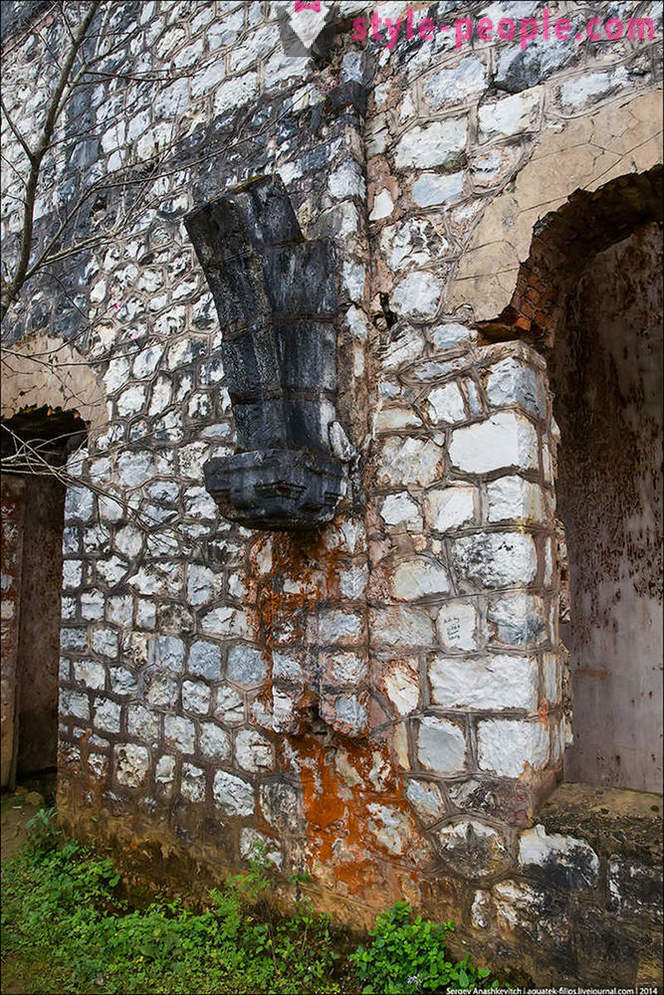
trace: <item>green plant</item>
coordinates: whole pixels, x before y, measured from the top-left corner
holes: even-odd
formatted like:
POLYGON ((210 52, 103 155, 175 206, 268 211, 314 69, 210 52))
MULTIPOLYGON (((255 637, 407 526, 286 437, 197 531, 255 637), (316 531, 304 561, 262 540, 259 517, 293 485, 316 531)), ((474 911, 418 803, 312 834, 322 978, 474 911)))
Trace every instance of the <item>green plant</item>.
POLYGON ((56 809, 52 807, 40 809, 26 824, 28 836, 27 846, 35 856, 41 856, 53 850, 57 845, 61 832, 57 825, 56 809))
POLYGON ((449 988, 458 989, 498 987, 498 981, 490 981, 490 971, 472 965, 467 957, 455 963, 448 958, 445 937, 455 927, 452 922, 436 924, 419 916, 414 917, 408 902, 397 902, 393 907, 378 915, 375 927, 370 932, 373 941, 367 946, 360 946, 350 957, 365 994, 403 995, 403 993, 446 992, 449 988))

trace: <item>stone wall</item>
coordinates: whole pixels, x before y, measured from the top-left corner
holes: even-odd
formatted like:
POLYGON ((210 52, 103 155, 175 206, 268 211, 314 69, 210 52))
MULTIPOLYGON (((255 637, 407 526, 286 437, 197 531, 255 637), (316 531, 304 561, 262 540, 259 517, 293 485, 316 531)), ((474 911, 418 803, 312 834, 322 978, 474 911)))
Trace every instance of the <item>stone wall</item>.
MULTIPOLYGON (((59 260, 35 280, 7 320, 9 342, 48 332, 82 354, 106 398, 106 418, 94 421, 87 449, 72 457, 65 514, 60 689, 60 812, 71 827, 207 867, 236 867, 260 838, 279 871, 309 870, 317 902, 357 927, 399 896, 459 923, 459 939, 545 981, 554 950, 560 978, 590 978, 588 964, 543 927, 525 943, 545 909, 577 927, 555 884, 531 885, 523 862, 579 866, 576 881, 608 909, 612 892, 599 889, 599 855, 579 829, 535 830, 538 808, 560 778, 566 731, 558 624, 554 480, 558 439, 540 340, 511 341, 532 327, 505 319, 536 224, 578 188, 596 191, 617 174, 648 171, 662 158, 656 141, 661 10, 649 2, 620 6, 656 19, 655 41, 540 43, 523 52, 516 43, 476 41, 464 51, 442 32, 395 47, 354 42, 352 21, 367 4, 341 2, 333 52, 318 62, 284 56, 275 4, 125 3, 112 8, 132 78, 107 77, 71 102, 36 210, 38 240, 48 240, 64 204, 90 178, 111 176, 115 182, 86 203, 79 222, 87 250, 59 260), (280 175, 306 239, 331 238, 335 248, 337 293, 336 415, 348 441, 349 489, 332 524, 316 534, 256 533, 222 519, 203 485, 203 462, 233 453, 236 440, 212 299, 182 221, 186 212, 256 175, 280 175), (546 171, 521 190, 518 182, 551 146, 576 147, 591 160, 565 173, 554 194, 546 196, 546 171), (594 128, 612 121, 607 164, 594 128), (513 227, 521 239, 510 255, 504 233, 513 227), (101 224, 109 224, 113 238, 94 242, 101 224), (141 83, 140 73, 169 77, 141 83)), ((7 54, 6 92, 30 135, 53 67, 35 39, 20 38, 7 54)), ((438 3, 426 11, 438 21, 483 12, 482 4, 438 3)), ((636 942, 629 982, 651 979, 653 955, 636 942)), ((3 233, 10 255, 21 226, 10 198, 3 208, 3 233)), ((488 16, 513 16, 517 5, 498 2, 488 16)), ((383 2, 377 13, 394 18, 404 5, 383 2)), ((42 25, 55 42, 59 29, 47 11, 42 25)), ((520 3, 518 16, 540 12, 545 4, 520 3)), ((20 150, 7 136, 6 147, 20 166, 20 150)))

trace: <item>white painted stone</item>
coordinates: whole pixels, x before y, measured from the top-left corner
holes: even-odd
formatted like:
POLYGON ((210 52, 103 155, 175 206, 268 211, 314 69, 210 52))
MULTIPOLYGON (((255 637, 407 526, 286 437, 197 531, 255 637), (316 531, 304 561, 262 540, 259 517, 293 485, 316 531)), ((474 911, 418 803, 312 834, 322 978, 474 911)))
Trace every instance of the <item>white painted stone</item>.
POLYGON ((375 837, 379 845, 392 855, 401 856, 412 843, 414 827, 408 815, 392 807, 375 803, 371 803, 366 807, 371 817, 368 821, 368 827, 375 837))
POLYGON ((472 650, 477 648, 478 642, 477 630, 478 626, 478 615, 476 609, 472 603, 454 601, 442 605, 438 613, 436 623, 439 641, 447 649, 453 649, 472 650))
POLYGON ((254 72, 250 72, 238 78, 231 79, 222 84, 215 94, 213 104, 213 113, 221 114, 245 104, 254 99, 258 91, 258 75, 254 72))
POLYGON ((79 560, 65 559, 63 563, 63 588, 67 589, 78 588, 82 582, 82 561, 79 560))
POLYGON ((486 70, 482 62, 475 55, 463 59, 452 68, 439 71, 429 78, 424 87, 424 95, 430 106, 435 109, 455 103, 463 100, 472 94, 479 93, 486 88, 486 70))
POLYGON ((267 677, 268 665, 260 650, 246 645, 239 644, 229 649, 226 675, 229 681, 249 686, 262 683, 267 677))
POLYGON ((80 599, 81 611, 81 615, 83 619, 92 620, 96 620, 103 617, 105 600, 101 592, 93 591, 91 592, 83 592, 80 599))
POLYGON ((389 216, 394 211, 394 203, 390 192, 388 188, 384 188, 375 195, 372 209, 369 215, 369 221, 375 221, 380 220, 389 216))
POLYGON ((436 313, 443 289, 443 284, 434 274, 428 271, 415 271, 405 276, 396 286, 391 296, 390 301, 392 309, 397 315, 408 316, 415 320, 430 317, 436 313))
POLYGON ((446 570, 438 561, 422 556, 397 563, 394 571, 392 587, 395 598, 402 600, 411 601, 443 593, 447 593, 450 589, 449 579, 446 570))
POLYGON ((548 765, 549 741, 548 728, 538 721, 525 721, 513 719, 489 719, 478 722, 478 763, 481 770, 492 771, 501 776, 512 777, 519 777, 530 767, 539 771, 548 765))
POLYGON ((539 597, 519 593, 505 595, 489 605, 488 616, 490 629, 494 629, 496 639, 504 644, 520 646, 540 643, 548 638, 548 619, 545 602, 539 597))
POLYGON ((380 246, 389 266, 395 273, 410 266, 425 266, 431 262, 437 260, 450 251, 450 244, 429 218, 410 218, 398 224, 385 227, 381 233, 380 246))
POLYGON ((528 131, 535 127, 538 119, 541 88, 536 87, 527 91, 503 98, 494 103, 482 105, 479 109, 479 139, 481 143, 497 137, 506 137, 528 131))
POLYGON ((167 670, 177 673, 182 673, 184 662, 184 642, 176 636, 160 635, 148 639, 148 662, 160 670, 167 670))
POLYGON ((88 521, 93 513, 94 507, 94 495, 92 491, 84 487, 68 487, 65 500, 65 517, 67 521, 73 518, 77 518, 83 521, 88 521))
POLYGON ((404 439, 395 437, 387 440, 382 447, 378 468, 378 481, 380 485, 395 486, 402 486, 410 484, 425 486, 434 482, 442 471, 443 450, 432 440, 413 438, 404 439))
POLYGON ((78 719, 89 720, 89 702, 86 694, 80 693, 74 691, 61 689, 59 696, 59 708, 60 714, 64 717, 72 717, 78 719))
POLYGON ((452 166, 456 164, 465 148, 467 135, 467 121, 465 117, 434 122, 423 127, 417 126, 405 133, 397 145, 395 159, 396 168, 411 167, 423 169, 435 166, 452 166))
POLYGON ((94 723, 96 727, 110 733, 119 733, 120 729, 121 713, 121 706, 110 699, 98 697, 94 701, 94 723))
POLYGON ((511 356, 502 360, 490 369, 486 387, 487 396, 491 405, 497 408, 517 403, 530 413, 540 418, 545 418, 547 410, 547 397, 542 378, 534 369, 516 358, 511 356))
POLYGON ((430 419, 436 424, 441 422, 449 424, 465 420, 466 416, 462 395, 457 383, 452 383, 433 389, 427 399, 428 410, 430 419))
POLYGON ((450 174, 425 173, 421 174, 413 185, 412 192, 413 201, 419 206, 426 207, 454 203, 462 197, 463 192, 464 172, 458 172, 450 174))
POLYGON ((157 763, 155 770, 155 776, 156 780, 159 784, 166 785, 170 784, 174 781, 176 761, 174 756, 166 755, 162 755, 157 763))
POLYGON ((398 525, 410 526, 415 531, 422 531, 422 518, 418 506, 406 491, 400 493, 387 496, 383 502, 380 512, 382 519, 388 527, 394 527, 398 525))
POLYGON ((544 826, 539 824, 522 832, 519 842, 519 863, 522 868, 537 867, 555 870, 557 878, 562 877, 569 888, 594 887, 597 883, 599 875, 599 858, 590 845, 584 840, 560 834, 547 834, 544 826))
POLYGON ((354 197, 364 199, 366 192, 365 181, 359 166, 355 161, 350 159, 344 161, 329 177, 328 188, 332 197, 339 200, 354 197))
POLYGON ((160 719, 158 714, 139 704, 128 704, 127 709, 127 729, 130 736, 140 739, 152 746, 157 746, 160 736, 160 719))
POLYGON ((113 629, 95 629, 92 633, 91 641, 92 649, 100 655, 113 658, 117 656, 118 650, 118 635, 113 629))
POLYGON ((576 77, 567 81, 560 86, 560 96, 563 109, 569 112, 577 112, 584 107, 603 98, 629 81, 630 77, 626 66, 619 66, 615 70, 608 72, 587 73, 580 77, 576 77))
POLYGON ((437 656, 430 662, 429 667, 432 701, 446 708, 463 708, 499 710, 507 708, 520 708, 533 712, 538 708, 538 674, 537 661, 531 658, 496 655, 477 659, 437 656))
POLYGON ((153 674, 146 678, 145 700, 152 708, 174 708, 178 697, 178 685, 176 681, 164 675, 158 674, 153 674))
POLYGON ((121 785, 129 787, 139 787, 145 779, 149 766, 149 754, 147 748, 131 743, 125 743, 114 747, 115 766, 117 779, 121 785))
POLYGON ((143 533, 133 525, 126 525, 116 533, 114 542, 120 553, 129 559, 136 557, 142 549, 143 543, 143 533))
POLYGON ((213 793, 216 804, 230 816, 248 816, 254 813, 254 793, 252 785, 243 779, 224 771, 218 770, 214 778, 213 793))
POLYGON ((142 385, 137 385, 128 388, 119 395, 117 402, 117 410, 119 415, 123 417, 127 417, 135 414, 141 411, 144 407, 146 396, 146 388, 142 385))
POLYGON ((482 890, 477 890, 474 894, 471 910, 471 923, 477 928, 482 929, 487 927, 490 923, 491 909, 491 897, 489 892, 482 890))
POLYGON ((538 469, 538 443, 536 429, 526 418, 516 412, 507 411, 497 413, 484 421, 453 430, 449 451, 451 462, 460 470, 471 473, 486 473, 494 470, 511 468, 538 469))
POLYGON ((321 643, 335 643, 341 639, 359 639, 363 632, 363 622, 360 616, 339 610, 333 609, 328 609, 320 612, 318 634, 321 643))
POLYGON ((453 546, 453 561, 461 583, 475 585, 486 588, 493 588, 517 584, 528 584, 534 580, 537 572, 537 553, 533 538, 529 535, 517 532, 503 532, 501 533, 480 533, 455 540, 453 546))
POLYGON ((215 712, 216 717, 220 719, 227 724, 236 724, 244 721, 245 717, 244 699, 238 691, 229 685, 223 685, 217 689, 217 694, 215 712))
POLYGON ((154 474, 154 460, 152 454, 147 452, 122 452, 118 459, 118 480, 124 487, 135 487, 141 485, 154 474))
POLYGON ((385 689, 389 698, 399 715, 407 715, 418 707, 420 693, 419 672, 419 664, 417 658, 410 658, 405 660, 399 660, 392 664, 385 664, 384 679, 385 689))
POLYGON ((200 625, 203 633, 224 638, 235 637, 251 638, 252 634, 245 613, 238 609, 222 606, 210 612, 202 617, 200 625))
POLYGON ((202 715, 206 714, 209 710, 211 692, 209 687, 205 684, 199 681, 183 681, 182 688, 182 703, 184 711, 202 715))
POLYGON ((487 484, 488 510, 488 521, 493 522, 512 521, 519 522, 544 523, 547 517, 543 491, 539 485, 525 480, 521 476, 509 475, 498 479, 487 484))
POLYGON ((419 609, 409 608, 402 606, 393 606, 385 609, 370 609, 372 641, 377 648, 384 647, 394 648, 422 646, 427 647, 434 644, 434 632, 432 620, 426 612, 419 609))
POLYGON ((74 681, 96 690, 103 690, 105 686, 106 668, 104 664, 91 660, 73 660, 74 681))
POLYGON ((408 800, 421 820, 427 825, 441 818, 445 812, 445 806, 439 788, 435 783, 420 780, 408 779, 405 793, 408 800))
POLYGON ((445 532, 473 522, 475 513, 475 497, 476 489, 470 485, 454 484, 441 489, 428 490, 425 495, 425 517, 429 527, 439 532, 445 532))
POLYGON ((206 758, 221 761, 226 761, 230 759, 231 753, 231 744, 229 735, 226 730, 211 722, 201 722, 199 742, 201 752, 206 758))
POLYGON ((266 772, 274 769, 274 761, 273 748, 271 742, 254 729, 244 729, 237 733, 235 748, 237 763, 243 769, 250 772, 266 772))
POLYGON ((190 720, 182 716, 175 716, 167 715, 164 719, 164 735, 165 741, 179 753, 190 754, 194 753, 194 740, 195 730, 194 723, 190 720))
POLYGON ((205 603, 211 599, 215 592, 215 572, 204 566, 196 564, 190 564, 187 569, 187 595, 189 603, 197 606, 205 603))
POLYGON ((324 674, 324 679, 339 684, 351 684, 355 685, 365 678, 367 670, 367 661, 362 657, 352 653, 342 653, 321 654, 321 670, 324 674))
POLYGON ((424 768, 442 774, 451 774, 459 772, 465 768, 465 755, 466 747, 464 734, 458 726, 448 720, 434 716, 425 716, 420 721, 417 745, 417 758, 424 768))

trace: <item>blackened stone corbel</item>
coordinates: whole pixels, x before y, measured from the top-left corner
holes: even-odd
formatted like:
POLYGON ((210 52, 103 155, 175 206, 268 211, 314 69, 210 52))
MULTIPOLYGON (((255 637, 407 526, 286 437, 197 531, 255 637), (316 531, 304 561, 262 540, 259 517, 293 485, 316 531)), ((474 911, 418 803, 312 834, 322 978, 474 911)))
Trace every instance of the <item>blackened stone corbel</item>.
POLYGON ((222 331, 222 356, 236 427, 238 451, 234 456, 213 459, 204 464, 205 484, 224 516, 252 528, 275 529, 312 528, 330 520, 346 485, 346 464, 331 452, 329 431, 336 418, 336 319, 337 305, 334 248, 329 239, 305 240, 282 182, 278 177, 259 177, 192 211, 184 220, 214 299, 222 331))

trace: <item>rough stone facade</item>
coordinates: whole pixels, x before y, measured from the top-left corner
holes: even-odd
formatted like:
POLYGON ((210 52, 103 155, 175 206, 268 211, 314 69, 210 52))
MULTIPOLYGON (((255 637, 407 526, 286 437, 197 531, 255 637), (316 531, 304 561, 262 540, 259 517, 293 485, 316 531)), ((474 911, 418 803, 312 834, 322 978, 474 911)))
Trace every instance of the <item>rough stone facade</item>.
MULTIPOLYGON (((562 556, 556 517, 557 429, 547 363, 571 288, 594 253, 661 219, 661 6, 657 3, 482 3, 411 5, 439 25, 461 17, 570 16, 575 29, 589 18, 651 17, 654 39, 539 41, 526 48, 496 38, 455 49, 453 32, 386 44, 354 40, 353 19, 374 11, 363 2, 338 2, 332 51, 317 60, 284 54, 277 4, 164 2, 103 4, 102 16, 124 45, 66 108, 36 201, 36 240, 44 245, 90 179, 110 183, 84 202, 76 223, 81 249, 35 276, 4 322, 23 380, 2 411, 5 419, 32 402, 79 410, 89 424, 88 445, 70 457, 64 528, 59 716, 59 809, 69 827, 159 855, 166 869, 205 865, 204 879, 242 863, 258 839, 281 874, 307 869, 318 904, 357 928, 398 897, 458 923, 458 943, 540 982, 652 983, 659 969, 657 816, 637 796, 605 801, 644 834, 643 846, 608 845, 600 822, 585 819, 599 788, 566 807, 565 786, 543 807, 562 777, 571 720, 558 622, 562 556), (281 178, 305 242, 330 244, 325 264, 335 291, 333 370, 314 400, 318 436, 344 465, 348 483, 331 522, 318 530, 254 531, 223 516, 205 485, 203 464, 233 457, 238 441, 220 326, 210 290, 183 220, 187 214, 265 174, 281 178), (25 354, 45 338, 51 369, 25 372, 25 354), (604 978, 586 944, 590 920, 604 946, 604 978), (62 342, 87 376, 57 373, 62 342)), ((5 38, 5 99, 27 138, 34 132, 55 68, 36 36, 18 31, 5 38)), ((2 231, 8 257, 18 245, 20 179, 5 170, 2 231)), ((63 25, 49 8, 36 12, 52 46, 65 43, 63 25)), ((20 173, 22 151, 2 120, 5 153, 20 173)), ((661 790, 661 741, 645 789, 661 790)), ((397 18, 406 4, 376 3, 379 16, 397 18)), ((2 686, 13 682, 11 645, 2 686)))

